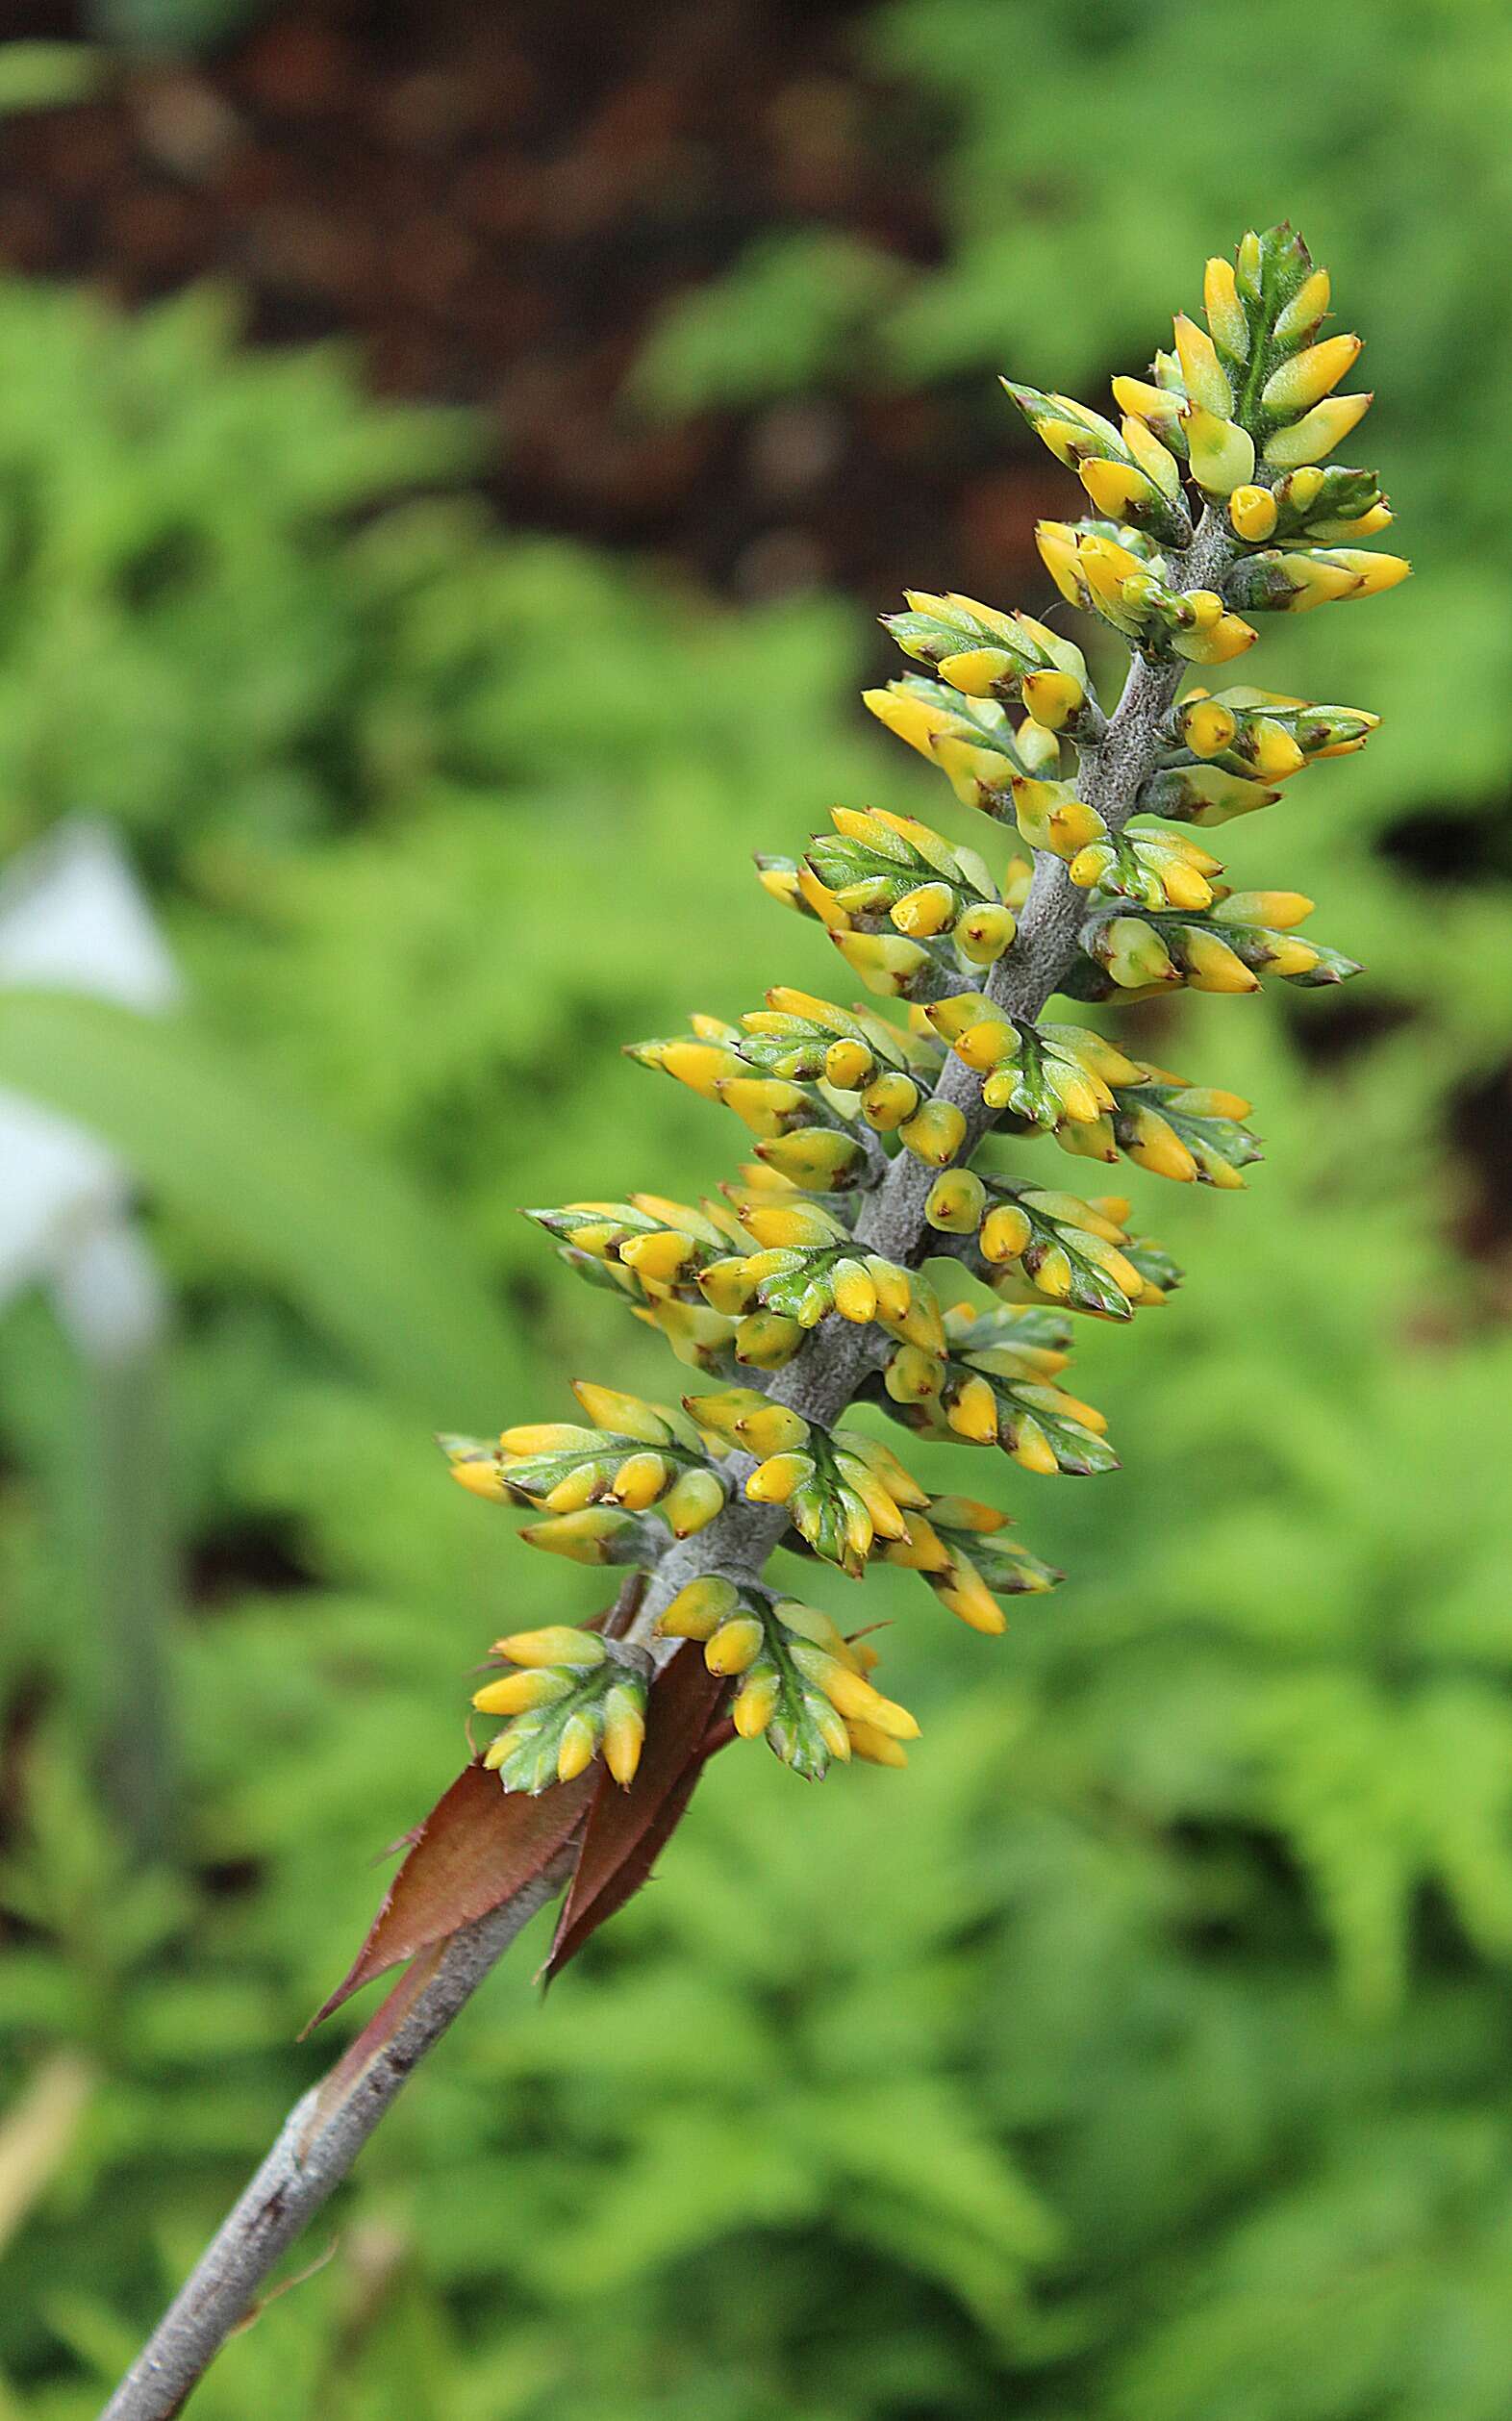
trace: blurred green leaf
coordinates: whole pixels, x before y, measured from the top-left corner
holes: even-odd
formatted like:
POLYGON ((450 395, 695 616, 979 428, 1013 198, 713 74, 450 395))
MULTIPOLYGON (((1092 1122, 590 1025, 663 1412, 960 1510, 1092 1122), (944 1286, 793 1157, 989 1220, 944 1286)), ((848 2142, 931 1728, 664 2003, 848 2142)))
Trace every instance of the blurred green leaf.
POLYGON ((0 42, 0 121, 7 116, 73 104, 92 97, 110 71, 105 53, 86 44, 38 39, 0 42))

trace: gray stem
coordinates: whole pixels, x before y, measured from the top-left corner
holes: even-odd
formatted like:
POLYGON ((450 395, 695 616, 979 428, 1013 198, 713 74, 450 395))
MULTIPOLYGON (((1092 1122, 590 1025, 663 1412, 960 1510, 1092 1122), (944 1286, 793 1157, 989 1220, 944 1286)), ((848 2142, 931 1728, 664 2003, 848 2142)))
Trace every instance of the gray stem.
MULTIPOLYGON (((335 2095, 330 2079, 296 2104, 272 2150, 104 2411, 100 2421, 169 2421, 229 2334, 246 2315, 267 2272, 340 2182, 419 2059, 432 2048, 532 1915, 559 1889, 570 1868, 570 1850, 548 1874, 452 1939, 391 2041, 335 2095)), ((1134 657, 1119 706, 1098 739, 1082 750, 1081 792, 1114 832, 1121 830, 1151 769, 1183 667, 1134 657)), ((1041 852, 1015 943, 983 986, 996 1006, 1019 1017, 1036 1018, 1073 967, 1087 903, 1055 857, 1041 852)), ((630 1635, 646 1641, 659 1612, 688 1580, 709 1573, 758 1576, 788 1525, 785 1509, 736 1497, 717 1520, 661 1558, 630 1635)), ((830 1317, 800 1359, 777 1374, 769 1392, 815 1423, 828 1425, 844 1410, 880 1351, 874 1330, 830 1317)), ((896 1155, 866 1205, 856 1232, 863 1247, 908 1267, 933 1247, 922 1210, 935 1173, 910 1153, 896 1155)), ((1173 584, 1193 588, 1215 585, 1230 552, 1222 521, 1209 511, 1185 557, 1172 559, 1173 584)), ((990 1123, 979 1076, 953 1055, 947 1057, 933 1097, 961 1106, 969 1122, 963 1161, 990 1123)), ((742 1477, 753 1465, 737 1455, 731 1466, 742 1477)))
POLYGON ((331 2078, 296 2102, 266 2157, 102 2413, 100 2421, 170 2421, 230 2334, 245 2318, 267 2273, 340 2182, 419 2060, 429 2052, 527 1923, 561 1888, 570 1865, 570 1854, 499 1908, 460 1930, 443 1949, 439 1964, 391 2040, 334 2095, 331 2078))

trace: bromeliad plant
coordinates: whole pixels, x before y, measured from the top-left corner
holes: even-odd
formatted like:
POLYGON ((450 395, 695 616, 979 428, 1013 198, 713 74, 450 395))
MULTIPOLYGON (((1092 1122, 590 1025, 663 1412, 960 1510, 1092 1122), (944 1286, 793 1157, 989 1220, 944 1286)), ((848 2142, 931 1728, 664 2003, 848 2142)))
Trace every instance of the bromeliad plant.
POLYGON ((1134 1057, 1080 1012, 1179 989, 1252 993, 1266 975, 1304 986, 1339 982, 1354 964, 1298 932, 1313 904, 1293 892, 1231 890, 1201 834, 1271 803, 1306 764, 1362 747, 1375 717, 1214 679, 1258 637, 1250 616, 1371 595, 1406 576, 1405 561, 1366 545, 1391 518, 1373 473, 1329 462, 1371 400, 1335 391, 1361 349, 1353 335, 1322 336, 1330 282, 1286 226, 1206 265, 1203 326, 1183 315, 1147 378, 1116 378, 1117 421, 1058 393, 1008 386, 1029 424, 1083 486, 1090 511, 1039 526, 1039 549, 1061 595, 1123 640, 1130 663, 1116 707, 1103 706, 1079 648, 1041 619, 954 594, 912 593, 887 625, 915 669, 866 696, 880 720, 938 767, 961 800, 1017 835, 1005 876, 918 820, 843 807, 801 857, 759 861, 769 893, 825 928, 846 969, 885 1006, 838 1002, 784 986, 734 1020, 699 1014, 688 1034, 634 1046, 631 1056, 736 1113, 753 1152, 719 1200, 692 1205, 647 1193, 534 1211, 570 1267, 660 1331, 688 1374, 676 1404, 579 1385, 584 1419, 442 1442, 458 1481, 490 1501, 531 1508, 531 1544, 626 1576, 606 1616, 505 1637, 473 1704, 503 1727, 428 1817, 354 1968, 328 2006, 400 1960, 416 1963, 329 2081, 303 2105, 110 2412, 167 2414, 248 2305, 265 2271, 344 2171, 402 2081, 532 1912, 567 1883, 549 1973, 636 1889, 680 1818, 706 1756, 732 1737, 762 1738, 799 1776, 857 1757, 900 1766, 917 1724, 872 1681, 876 1652, 769 1573, 778 1547, 859 1577, 877 1559, 915 1569, 952 1613, 982 1633, 1003 1629, 1002 1601, 1060 1577, 1009 1536, 1005 1514, 972 1495, 932 1496, 893 1450, 846 1416, 869 1405, 920 1437, 998 1450, 1036 1475, 1090 1475, 1113 1464, 1102 1416, 1061 1385, 1078 1313, 1121 1323, 1165 1299, 1180 1274, 1157 1246, 1131 1232, 1128 1201, 1059 1186, 1044 1167, 1047 1137, 1071 1157, 1232 1189, 1258 1153, 1243 1099, 1134 1057))
POLYGON ((877 1558, 910 1565, 974 1628, 1002 1629, 1001 1600, 1059 1577, 1005 1536, 1006 1516, 973 1496, 931 1497, 892 1450, 845 1417, 869 1402, 921 1436, 998 1449, 1035 1475, 1091 1475, 1113 1465, 1102 1417, 1061 1385, 1077 1312, 1122 1322, 1164 1299, 1180 1275, 1157 1247, 1131 1234, 1127 1199, 1069 1191, 1039 1166, 1047 1135, 1070 1156, 1231 1189, 1259 1151, 1237 1097, 1144 1062, 1049 1002, 1110 1004, 1171 991, 1254 992, 1264 976, 1317 986, 1355 973, 1353 962, 1298 932, 1313 904, 1293 891, 1230 889, 1219 858, 1194 837, 1269 804, 1307 763, 1361 747, 1376 718, 1215 679, 1258 638, 1250 614, 1299 611, 1392 587, 1409 567, 1365 545, 1391 518, 1373 473, 1327 462, 1371 400, 1334 392, 1360 352, 1353 335, 1322 336, 1329 280, 1284 226, 1206 265, 1205 327, 1181 315, 1148 379, 1116 378, 1117 421, 1062 395, 1009 383, 1013 402, 1088 496, 1082 518, 1040 524, 1040 552, 1065 600, 1112 627, 1132 659, 1118 706, 1105 711, 1079 647, 1042 620, 958 595, 913 593, 886 625, 917 670, 866 694, 868 707, 1020 844, 1000 883, 981 854, 888 810, 840 808, 801 858, 759 861, 772 895, 824 926, 848 971, 887 1006, 845 1004, 781 985, 736 1020, 698 1014, 687 1034, 633 1046, 631 1055, 736 1113, 755 1153, 719 1200, 692 1205, 646 1194, 533 1212, 573 1270, 624 1299, 698 1376, 677 1405, 577 1389, 594 1425, 507 1430, 499 1442, 444 1441, 464 1486, 543 1515, 523 1532, 535 1546, 643 1576, 601 1627, 514 1636, 494 1652, 516 1668, 475 1693, 479 1711, 509 1718, 482 1760, 510 1788, 538 1792, 577 1777, 600 1753, 616 1783, 631 1782, 676 1642, 697 1642, 712 1684, 696 1720, 728 1723, 810 1778, 856 1755, 900 1765, 915 1723, 870 1681, 873 1654, 768 1574, 780 1546, 859 1576, 877 1558))

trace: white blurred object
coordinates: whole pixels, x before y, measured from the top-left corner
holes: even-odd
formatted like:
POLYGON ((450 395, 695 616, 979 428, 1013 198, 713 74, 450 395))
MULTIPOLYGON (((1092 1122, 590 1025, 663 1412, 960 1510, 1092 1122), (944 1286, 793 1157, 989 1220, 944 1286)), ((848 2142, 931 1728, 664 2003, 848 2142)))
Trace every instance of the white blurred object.
MULTIPOLYGON (((79 1452, 89 1468, 86 1502, 93 1575, 95 1709, 105 1788, 124 1833, 143 1860, 163 1858, 173 1845, 175 1792, 164 1640, 174 1596, 173 1534, 163 1415, 168 1305, 163 1278, 131 1209, 129 1173, 113 1152, 84 1128, 12 1093, 0 1091, 0 1308, 34 1283, 45 1286, 85 1371, 90 1414, 79 1452)), ((61 828, 11 867, 0 884, 0 990, 38 989, 88 995, 144 1012, 164 1011, 180 996, 175 971, 125 854, 108 827, 82 819, 61 828)))
MULTIPOLYGON (((157 1288, 145 1251, 125 1223, 129 1175, 117 1158, 84 1129, 9 1092, 0 1091, 0 1306, 31 1283, 50 1280, 59 1291, 60 1307, 83 1349, 113 1356, 157 1324, 157 1288)), ((109 827, 82 820, 66 824, 12 865, 0 882, 0 985, 77 992, 148 1011, 165 1010, 181 996, 175 971, 128 860, 109 827)))

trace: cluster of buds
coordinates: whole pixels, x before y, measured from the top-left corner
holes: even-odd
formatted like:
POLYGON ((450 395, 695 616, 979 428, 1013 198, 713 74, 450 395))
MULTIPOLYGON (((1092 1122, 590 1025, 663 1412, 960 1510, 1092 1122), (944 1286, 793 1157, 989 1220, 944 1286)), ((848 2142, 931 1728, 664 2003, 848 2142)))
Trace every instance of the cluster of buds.
MULTIPOLYGON (((951 844, 916 820, 839 809, 832 812, 838 835, 818 834, 803 862, 763 854, 757 862, 765 887, 785 904, 821 923, 851 972, 880 996, 925 1003, 976 979, 1006 953, 1017 936, 1017 912, 1026 896, 1033 867, 1021 857, 1011 860, 999 885, 976 851, 951 844)), ((911 688, 932 692, 938 685, 920 683, 865 694, 883 719, 945 767, 971 803, 999 809, 1027 769, 1012 748, 1011 724, 996 705, 972 709, 985 728, 973 742, 970 776, 963 774, 956 755, 970 727, 962 715, 947 718, 956 729, 942 731, 939 710, 909 694, 911 688)))
POLYGON ((527 1542, 578 1560, 604 1562, 634 1560, 643 1529, 637 1517, 652 1509, 673 1538, 685 1538, 705 1527, 725 1506, 729 1484, 715 1466, 722 1447, 700 1432, 683 1410, 652 1404, 629 1394, 577 1381, 572 1389, 593 1426, 558 1423, 519 1425, 504 1431, 496 1442, 449 1435, 440 1441, 460 1485, 493 1501, 537 1506, 553 1518, 523 1529, 527 1542))
POLYGON ((477 1494, 537 1509, 533 1543, 648 1576, 622 1639, 560 1628, 499 1642, 512 1670, 476 1693, 478 1709, 510 1719, 487 1758, 509 1787, 537 1790, 602 1756, 613 1779, 632 1778, 672 1642, 698 1642, 727 1734, 763 1739, 795 1771, 814 1778, 855 1755, 899 1764, 916 1724, 872 1683, 873 1647, 766 1580, 766 1555, 779 1547, 855 1577, 878 1560, 913 1571, 973 1630, 1001 1631, 1005 1602, 1060 1577, 1008 1534, 1007 1516, 971 1497, 931 1495, 866 1424, 888 1418, 927 1441, 993 1448, 1034 1476, 1089 1476, 1116 1465, 1102 1415, 1062 1384, 1078 1314, 1118 1323, 1166 1301, 1181 1274, 1116 1195, 1087 1199, 1026 1173, 1014 1155, 1029 1147, 1231 1191, 1259 1155, 1243 1098, 1135 1057, 1100 1030, 1046 1015, 1051 998, 1115 1003, 1171 991, 1254 992, 1264 975, 1318 986, 1356 973, 1353 963, 1297 931, 1313 905, 1297 892, 1231 888, 1220 858, 1193 837, 1273 803, 1306 767, 1363 746, 1376 718, 1256 688, 1200 686, 1186 669, 1224 665, 1257 640, 1249 618, 1387 591, 1408 567, 1368 545, 1391 518, 1373 474, 1326 463, 1370 401, 1335 391, 1360 351, 1355 337, 1323 335, 1329 282, 1286 227, 1207 265, 1204 325, 1183 315, 1147 376, 1115 379, 1116 420, 1061 394, 1010 385, 1016 406, 1086 492, 1088 516, 1040 525, 1039 548, 1059 594, 1121 639, 1132 659, 1121 704, 1110 714, 1077 647, 1043 621, 959 594, 914 592, 886 625, 915 668, 865 697, 874 714, 1015 842, 996 863, 910 817, 841 807, 801 856, 758 859, 767 891, 821 928, 873 1000, 847 1004, 785 985, 733 1019, 698 1012, 684 1034, 633 1046, 631 1056, 736 1114, 754 1154, 716 1198, 693 1205, 647 1194, 533 1212, 573 1268, 656 1327, 703 1383, 673 1408, 583 1385, 587 1420, 445 1443, 458 1480, 477 1494))
POLYGON ((1140 996, 1186 985, 1197 991, 1224 993, 1256 991, 1263 972, 1304 986, 1331 985, 1361 971, 1355 962, 1327 946, 1297 937, 1292 929, 1311 915, 1314 903, 1303 895, 1286 892, 1232 892, 1225 886, 1214 886, 1209 912, 1197 915, 1175 910, 1131 913, 1120 908, 1086 927, 1083 946, 1109 980, 1103 985, 1089 977, 1081 996, 1107 997, 1114 990, 1140 996))
POLYGON ((735 1391, 688 1400, 690 1409, 707 1426, 758 1458, 744 1489, 751 1501, 784 1506, 797 1537, 818 1555, 857 1577, 876 1545, 907 1536, 906 1507, 923 1507, 927 1496, 881 1442, 859 1431, 824 1430, 788 1406, 770 1401, 757 1391, 735 1391))
POLYGON ((639 1768, 643 1742, 651 1660, 643 1650, 605 1638, 595 1630, 555 1625, 495 1641, 491 1653, 513 1669, 484 1683, 473 1695, 473 1705, 482 1714, 509 1719, 485 1753, 484 1765, 498 1774, 505 1788, 537 1794, 554 1782, 575 1779, 600 1753, 615 1781, 627 1788, 639 1768))
POLYGON ((823 1611, 717 1574, 686 1583, 662 1612, 655 1626, 660 1636, 700 1641, 708 1670, 735 1681, 729 1713, 735 1730, 742 1738, 763 1738, 784 1763, 807 1778, 821 1779, 831 1763, 858 1755, 873 1764, 905 1765, 904 1743, 918 1736, 919 1727, 910 1712, 879 1692, 868 1677, 878 1659, 867 1639, 845 1636, 823 1611))
POLYGON ((1027 1334, 1038 1315, 1003 1306, 982 1314, 969 1301, 945 1311, 944 1349, 932 1355, 905 1346, 893 1355, 883 1375, 886 1397, 898 1419, 926 1437, 996 1446, 1031 1473, 1086 1475, 1117 1468, 1118 1459, 1106 1442, 1107 1421, 1099 1411, 1053 1384, 1046 1364, 1061 1368, 1067 1357, 1064 1351, 1047 1351, 1027 1334))
MULTIPOLYGON (((662 1330, 681 1359, 711 1375, 735 1377, 744 1370, 780 1370, 828 1314, 860 1325, 873 1324, 900 1340, 933 1342, 939 1331, 938 1305, 925 1279, 859 1246, 845 1219, 855 1202, 844 1195, 822 1201, 759 1165, 743 1170, 743 1184, 729 1186, 727 1201, 692 1206, 643 1194, 622 1204, 584 1202, 528 1214, 562 1240, 561 1254, 569 1269, 630 1297, 638 1315, 662 1330)), ((482 1495, 509 1496, 489 1476, 496 1450, 466 1440, 450 1442, 457 1477, 482 1495)), ((654 1417, 674 1418, 658 1406, 654 1417)))
POLYGON ((925 1508, 911 1517, 907 1540, 891 1544, 884 1551, 885 1560, 920 1573, 947 1609, 970 1627, 992 1637, 1006 1629, 1006 1617, 998 1601, 1022 1594, 1039 1594, 1053 1588, 1063 1576, 1005 1535, 1010 1526, 1008 1516, 998 1508, 968 1498, 932 1498, 925 1508))

